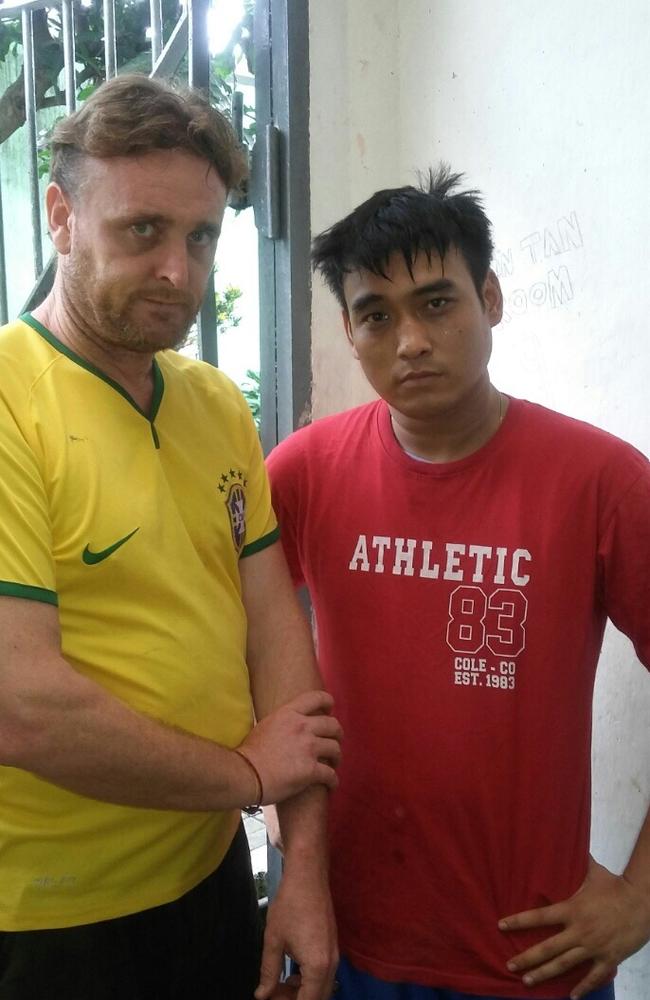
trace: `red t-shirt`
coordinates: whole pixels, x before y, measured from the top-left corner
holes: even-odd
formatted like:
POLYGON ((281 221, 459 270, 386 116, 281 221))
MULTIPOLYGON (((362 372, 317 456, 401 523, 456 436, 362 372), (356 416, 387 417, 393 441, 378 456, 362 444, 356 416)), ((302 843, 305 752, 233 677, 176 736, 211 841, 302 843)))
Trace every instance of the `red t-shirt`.
POLYGON ((330 801, 332 886, 342 951, 357 967, 379 978, 501 996, 566 997, 585 969, 529 990, 505 968, 507 960, 550 932, 502 933, 496 925, 501 916, 563 900, 579 887, 587 871, 590 824, 591 693, 607 615, 633 640, 640 659, 650 667, 650 465, 639 452, 605 432, 527 402, 512 400, 501 427, 487 444, 469 457, 447 464, 423 463, 407 456, 394 438, 387 406, 380 401, 314 423, 283 442, 268 459, 275 507, 294 580, 307 583, 315 609, 320 666, 345 732, 339 788, 330 801))

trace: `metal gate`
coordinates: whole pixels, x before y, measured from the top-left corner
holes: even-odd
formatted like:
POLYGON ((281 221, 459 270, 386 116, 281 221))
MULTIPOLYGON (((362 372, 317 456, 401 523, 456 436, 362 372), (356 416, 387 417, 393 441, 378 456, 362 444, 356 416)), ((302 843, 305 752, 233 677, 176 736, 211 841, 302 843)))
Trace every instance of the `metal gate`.
MULTIPOLYGON (((309 166, 308 157, 308 0, 255 0, 254 43, 256 106, 256 139, 252 152, 252 169, 249 194, 259 234, 262 437, 266 451, 308 417, 310 396, 309 166)), ((75 13, 73 0, 20 0, 10 6, 0 6, 0 20, 20 18, 23 59, 24 101, 31 211, 34 285, 21 312, 35 307, 49 291, 53 280, 54 259, 43 262, 38 165, 35 80, 39 57, 34 44, 34 13, 44 9, 57 12, 63 56, 63 82, 66 113, 75 109, 77 90, 75 67, 75 13)), ((178 20, 164 40, 161 0, 149 0, 150 75, 160 77, 172 77, 186 57, 189 85, 209 92, 210 56, 206 21, 211 0, 185 0, 178 20)), ((217 320, 212 276, 198 320, 200 357, 217 365, 217 320)), ((119 40, 116 36, 115 0, 102 0, 104 78, 109 78, 116 74, 119 40)), ((5 264, 6 240, 3 223, 1 172, 0 168, 0 323, 9 321, 5 264)), ((241 129, 242 99, 237 93, 233 94, 232 122, 241 129)))

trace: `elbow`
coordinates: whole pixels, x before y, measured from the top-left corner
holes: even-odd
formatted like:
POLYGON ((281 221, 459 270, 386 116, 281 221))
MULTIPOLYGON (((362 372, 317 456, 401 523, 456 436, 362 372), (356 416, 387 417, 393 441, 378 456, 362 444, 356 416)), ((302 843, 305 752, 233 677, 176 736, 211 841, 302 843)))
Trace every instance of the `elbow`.
POLYGON ((38 720, 35 713, 24 708, 13 705, 10 710, 4 705, 0 711, 0 765, 32 770, 35 762, 43 752, 44 725, 42 720, 38 720))

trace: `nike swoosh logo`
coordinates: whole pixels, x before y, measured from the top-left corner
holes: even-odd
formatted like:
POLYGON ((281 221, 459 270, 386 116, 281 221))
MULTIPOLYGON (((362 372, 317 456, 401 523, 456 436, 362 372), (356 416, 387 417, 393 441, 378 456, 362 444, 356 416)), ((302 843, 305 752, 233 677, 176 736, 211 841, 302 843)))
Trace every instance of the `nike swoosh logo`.
POLYGON ((131 532, 108 547, 100 551, 95 552, 91 551, 88 544, 82 552, 82 560, 87 565, 94 565, 101 562, 110 556, 130 539, 139 529, 139 527, 131 532))

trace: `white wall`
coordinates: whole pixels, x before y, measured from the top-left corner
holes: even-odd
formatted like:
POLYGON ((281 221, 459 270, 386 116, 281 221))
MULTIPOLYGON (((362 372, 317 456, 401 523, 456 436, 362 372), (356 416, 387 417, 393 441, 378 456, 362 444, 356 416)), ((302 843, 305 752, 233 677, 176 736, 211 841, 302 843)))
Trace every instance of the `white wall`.
MULTIPOLYGON (((375 190, 393 184, 399 175, 398 143, 396 137, 399 109, 400 72, 394 55, 399 28, 398 7, 394 0, 332 0, 310 3, 310 57, 311 65, 310 132, 311 153, 312 227, 318 233, 375 190)), ((351 360, 334 297, 315 287, 312 315, 313 329, 313 414, 318 416, 371 398, 371 392, 351 360)))
MULTIPOLYGON (((331 224, 380 187, 413 182, 415 171, 443 158, 484 193, 498 249, 495 261, 506 296, 507 319, 496 332, 491 376, 499 387, 603 426, 650 454, 649 351, 650 279, 646 248, 650 229, 650 145, 648 134, 650 103, 646 66, 650 44, 650 9, 645 0, 579 3, 573 0, 492 0, 401 0, 391 3, 351 0, 311 4, 311 63, 312 222, 314 233, 331 224)), ((607 635, 595 697, 593 853, 618 871, 624 864, 650 796, 650 685, 627 640, 613 630, 607 635)), ((314 415, 334 412, 370 397, 349 356, 331 296, 315 280, 313 304, 314 415)), ((647 1000, 650 995, 650 947, 626 962, 617 980, 618 1000, 647 1000)))

